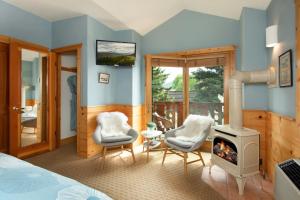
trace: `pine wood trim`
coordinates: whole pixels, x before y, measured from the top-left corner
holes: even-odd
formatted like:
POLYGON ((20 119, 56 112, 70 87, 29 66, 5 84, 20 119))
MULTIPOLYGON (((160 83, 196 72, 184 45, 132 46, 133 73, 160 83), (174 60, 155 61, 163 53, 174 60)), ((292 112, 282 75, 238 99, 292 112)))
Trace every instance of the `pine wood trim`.
POLYGON ((4 35, 0 35, 0 42, 2 43, 9 44, 10 42, 10 37, 4 35))
MULTIPOLYGON (((64 55, 69 54, 71 53, 76 55, 76 61, 77 83, 77 114, 76 112, 77 118, 77 152, 79 156, 84 156, 85 158, 86 147, 85 143, 84 138, 86 138, 86 133, 85 129, 87 121, 83 114, 83 109, 81 106, 81 52, 82 44, 74 44, 76 45, 71 45, 63 47, 52 49, 52 52, 56 53, 57 59, 57 67, 56 65, 57 71, 57 109, 57 116, 56 143, 56 147, 59 147, 61 142, 60 138, 61 132, 60 134, 61 112, 61 71, 67 68, 64 68, 61 64, 61 56, 64 55)), ((72 72, 74 72, 73 69, 72 67, 72 72)))
POLYGON ((55 67, 56 61, 56 54, 52 52, 50 53, 49 66, 49 75, 50 73, 49 81, 50 81, 48 90, 49 100, 49 131, 50 137, 49 141, 50 145, 50 150, 56 149, 55 148, 55 143, 57 135, 56 134, 56 124, 57 106, 56 95, 57 81, 56 83, 57 77, 57 68, 55 67))
POLYGON ((77 139, 77 138, 76 134, 75 136, 72 136, 67 138, 61 139, 60 144, 63 145, 71 144, 76 143, 77 139))
POLYGON ((56 48, 52 49, 53 52, 58 53, 63 53, 65 54, 69 52, 73 52, 75 51, 76 53, 77 49, 81 49, 83 45, 80 43, 81 44, 76 44, 63 47, 56 48))
POLYGON ((63 67, 62 65, 61 70, 61 71, 65 71, 70 72, 77 73, 77 68, 75 67, 63 67))
POLYGON ((34 51, 39 51, 39 52, 48 54, 49 52, 49 48, 38 44, 36 44, 29 42, 13 38, 11 38, 10 41, 10 43, 14 43, 21 47, 22 48, 34 51))
POLYGON ((212 48, 208 48, 198 49, 188 50, 173 52, 169 52, 157 54, 157 55, 166 56, 176 56, 180 57, 193 56, 200 54, 205 54, 220 53, 224 53, 232 51, 236 51, 236 48, 238 48, 234 45, 227 45, 229 46, 216 47, 212 48))
POLYGON ((9 101, 9 89, 8 91, 9 84, 8 86, 9 79, 8 74, 9 76, 9 45, 5 43, 0 43, 0 128, 1 126, 0 133, 0 152, 8 152, 9 144, 9 111, 8 107, 9 101))

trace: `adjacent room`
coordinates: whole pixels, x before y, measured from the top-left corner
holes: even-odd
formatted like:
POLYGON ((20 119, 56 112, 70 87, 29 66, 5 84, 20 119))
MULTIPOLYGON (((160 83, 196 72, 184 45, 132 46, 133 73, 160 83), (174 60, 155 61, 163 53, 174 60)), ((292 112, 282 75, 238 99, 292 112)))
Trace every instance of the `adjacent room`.
POLYGON ((134 0, 0 0, 0 200, 154 200, 158 199, 167 200, 183 199, 188 200, 300 200, 300 70, 298 66, 300 58, 300 0, 134 0))

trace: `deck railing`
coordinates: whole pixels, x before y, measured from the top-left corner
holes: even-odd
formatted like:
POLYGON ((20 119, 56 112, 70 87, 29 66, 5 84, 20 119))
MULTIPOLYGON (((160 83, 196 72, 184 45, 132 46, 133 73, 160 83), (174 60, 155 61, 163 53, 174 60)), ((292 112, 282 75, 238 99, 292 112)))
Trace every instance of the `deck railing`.
MULTIPOLYGON (((173 102, 169 101, 167 102, 153 102, 153 107, 152 112, 154 113, 155 112, 164 117, 170 120, 174 123, 174 128, 181 126, 184 120, 183 117, 183 102, 173 102)), ((223 117, 224 109, 224 104, 222 103, 208 103, 190 102, 189 105, 189 113, 192 114, 197 114, 206 116, 210 116, 214 119, 217 124, 223 124, 223 120, 224 116, 223 117)))

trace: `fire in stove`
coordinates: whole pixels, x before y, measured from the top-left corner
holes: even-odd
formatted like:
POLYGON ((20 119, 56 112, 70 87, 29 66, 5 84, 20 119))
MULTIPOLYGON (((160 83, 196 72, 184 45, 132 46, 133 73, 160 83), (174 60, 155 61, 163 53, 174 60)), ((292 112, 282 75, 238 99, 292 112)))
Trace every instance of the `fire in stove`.
POLYGON ((237 150, 235 145, 231 142, 223 138, 218 138, 218 137, 214 139, 214 142, 213 153, 222 158, 236 165, 237 165, 237 150))

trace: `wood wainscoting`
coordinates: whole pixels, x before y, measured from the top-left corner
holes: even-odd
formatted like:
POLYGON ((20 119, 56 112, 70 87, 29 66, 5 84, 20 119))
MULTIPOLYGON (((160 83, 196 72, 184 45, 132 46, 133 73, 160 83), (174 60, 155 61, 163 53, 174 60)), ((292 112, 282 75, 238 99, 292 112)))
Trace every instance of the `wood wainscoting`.
POLYGON ((267 117, 267 111, 259 110, 244 110, 243 113, 243 125, 248 128, 257 130, 260 134, 260 158, 262 162, 261 169, 262 170, 266 171, 266 137, 267 117))
MULTIPOLYGON (((78 147, 78 155, 85 158, 90 157, 99 153, 102 151, 102 147, 94 143, 92 136, 97 126, 96 118, 99 113, 104 112, 111 112, 118 111, 124 113, 128 118, 128 122, 135 130, 140 131, 145 128, 145 109, 144 105, 139 105, 135 106, 131 105, 125 105, 116 104, 112 105, 105 105, 90 107, 83 107, 81 112, 82 114, 82 118, 85 122, 82 123, 81 132, 77 137, 78 143, 77 141, 78 147)), ((140 136, 136 142, 141 142, 140 136)))
POLYGON ((286 160, 292 158, 300 158, 300 135, 297 129, 297 125, 295 119, 283 116, 273 113, 269 112, 267 118, 268 118, 267 123, 267 138, 266 142, 267 168, 267 172, 271 180, 274 180, 274 172, 275 164, 286 160))
MULTIPOLYGON (((243 110, 244 120, 244 126, 248 128, 254 129, 260 132, 260 157, 262 161, 262 168, 269 178, 273 181, 275 164, 293 157, 300 157, 300 136, 297 130, 296 120, 294 119, 279 115, 271 112, 259 110, 243 110)), ((103 106, 87 107, 83 107, 81 112, 83 121, 82 120, 81 134, 77 135, 78 155, 85 158, 87 158, 102 152, 102 147, 94 143, 92 136, 96 128, 97 124, 96 118, 99 113, 104 112, 108 112, 119 111, 124 113, 128 118, 129 123, 135 130, 140 131, 145 128, 146 123, 145 119, 145 109, 144 105, 133 106, 131 105, 101 105, 103 106)), ((204 149, 209 149, 210 147, 207 143, 204 149)), ((139 138, 137 143, 141 142, 141 138, 139 138)))
POLYGON ((244 120, 244 126, 250 128, 254 129, 260 132, 260 157, 262 160, 262 167, 266 173, 268 177, 273 181, 274 177, 275 164, 286 160, 292 158, 300 158, 300 135, 297 129, 297 124, 295 119, 279 115, 275 113, 271 112, 256 110, 243 110, 244 120))

